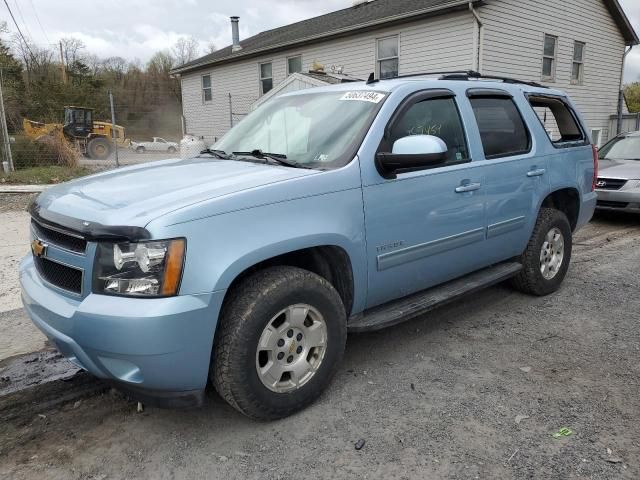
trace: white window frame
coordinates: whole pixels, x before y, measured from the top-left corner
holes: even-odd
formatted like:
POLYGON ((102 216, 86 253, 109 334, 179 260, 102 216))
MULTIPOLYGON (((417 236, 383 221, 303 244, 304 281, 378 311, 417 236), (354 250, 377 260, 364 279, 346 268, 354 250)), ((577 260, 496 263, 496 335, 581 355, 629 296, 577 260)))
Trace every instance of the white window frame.
POLYGON ((287 76, 289 76, 294 73, 302 73, 303 67, 303 61, 302 54, 297 54, 299 55, 293 55, 286 58, 287 66, 287 76), (291 72, 290 69, 289 61, 292 59, 297 59, 295 58, 300 58, 301 68, 300 72, 291 72))
POLYGON ((579 41, 574 41, 574 48, 572 60, 571 77, 571 83, 575 85, 582 85, 584 81, 584 71, 585 65, 584 58, 585 60, 586 43, 579 41), (576 60, 575 56, 576 52, 576 48, 578 45, 582 45, 582 56, 580 60, 576 60), (577 79, 573 78, 574 65, 579 65, 579 74, 577 79))
POLYGON ((212 81, 211 74, 202 74, 201 77, 202 103, 208 103, 212 102, 213 98, 213 86, 212 81), (205 87, 204 84, 204 80, 205 76, 209 78, 209 87, 205 87), (205 91, 209 90, 209 95, 210 97, 207 101, 205 91))
POLYGON ((272 82, 272 87, 270 91, 275 87, 273 80, 273 61, 269 60, 270 61, 261 62, 258 64, 259 88, 260 96, 262 96, 269 92, 263 92, 263 81, 265 80, 269 80, 269 78, 272 82), (268 64, 272 65, 271 66, 271 77, 262 77, 262 66, 268 64))
POLYGON ((543 37, 543 46, 542 77, 542 81, 554 82, 556 77, 557 60, 558 56, 559 42, 559 37, 557 36, 545 33, 543 37), (546 55, 545 49, 547 37, 555 39, 554 55, 550 56, 546 55), (544 74, 544 59, 551 59, 552 63, 551 74, 550 76, 544 74))
POLYGON ((591 132, 591 137, 594 144, 599 148, 602 146, 603 131, 602 127, 597 129, 592 129, 591 132), (597 139, 595 138, 596 136, 596 131, 597 133, 597 139))
POLYGON ((400 75, 400 54, 401 56, 400 47, 400 34, 392 34, 384 37, 376 38, 375 43, 376 65, 375 64, 376 70, 377 78, 381 78, 381 70, 380 65, 382 61, 392 60, 396 59, 398 63, 398 75, 400 75), (383 58, 379 56, 379 46, 381 41, 387 40, 395 37, 397 44, 397 56, 387 57, 383 58))

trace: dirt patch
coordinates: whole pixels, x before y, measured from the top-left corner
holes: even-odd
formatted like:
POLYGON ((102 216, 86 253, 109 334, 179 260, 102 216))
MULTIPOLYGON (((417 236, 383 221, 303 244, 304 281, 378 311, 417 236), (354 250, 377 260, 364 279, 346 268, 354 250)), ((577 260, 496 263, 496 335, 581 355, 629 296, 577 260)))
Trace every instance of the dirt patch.
POLYGON ((45 410, 25 408, 25 414, 3 419, 0 440, 0 476, 17 479, 42 478, 61 479, 180 478, 275 479, 302 476, 322 479, 349 478, 549 478, 640 479, 640 365, 638 361, 640 350, 640 227, 635 218, 600 217, 576 238, 575 262, 561 291, 544 299, 522 295, 504 286, 492 288, 405 324, 376 334, 350 335, 345 360, 329 389, 314 406, 288 419, 271 423, 257 423, 242 417, 211 392, 204 409, 181 411, 149 409, 137 414, 135 404, 117 395, 105 394, 45 410), (571 430, 570 436, 553 437, 563 426, 571 430), (367 441, 361 451, 354 448, 360 439, 367 441))
POLYGON ((33 324, 22 315, 9 313, 22 308, 19 280, 19 264, 21 260, 29 251, 29 224, 30 218, 25 209, 32 197, 31 195, 0 195, 0 227, 2 231, 0 240, 0 360, 17 355, 33 352, 43 349, 45 338, 33 324))

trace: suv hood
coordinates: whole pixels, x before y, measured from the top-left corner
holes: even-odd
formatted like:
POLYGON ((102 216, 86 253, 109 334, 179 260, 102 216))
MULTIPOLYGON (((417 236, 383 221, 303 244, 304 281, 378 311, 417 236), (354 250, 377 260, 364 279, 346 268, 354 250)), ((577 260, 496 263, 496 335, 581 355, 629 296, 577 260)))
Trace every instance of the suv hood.
POLYGON ((317 173, 316 171, 245 162, 207 158, 197 158, 190 160, 168 160, 130 167, 94 175, 49 188, 38 197, 36 207, 43 219, 67 218, 109 226, 120 226, 145 227, 149 222, 170 212, 201 202, 259 187, 317 173))
POLYGON ((631 180, 640 180, 640 160, 635 160, 601 159, 599 162, 599 176, 606 178, 617 178, 631 180))

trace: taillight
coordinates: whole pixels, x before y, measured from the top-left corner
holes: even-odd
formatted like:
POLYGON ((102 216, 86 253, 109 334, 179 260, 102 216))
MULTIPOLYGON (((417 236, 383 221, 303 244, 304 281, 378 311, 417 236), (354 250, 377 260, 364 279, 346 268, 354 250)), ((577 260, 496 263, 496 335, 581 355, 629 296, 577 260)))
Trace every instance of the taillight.
POLYGON ((597 186, 598 178, 599 156, 598 148, 596 145, 592 145, 593 151, 594 172, 593 179, 592 187, 592 191, 595 191, 597 186))

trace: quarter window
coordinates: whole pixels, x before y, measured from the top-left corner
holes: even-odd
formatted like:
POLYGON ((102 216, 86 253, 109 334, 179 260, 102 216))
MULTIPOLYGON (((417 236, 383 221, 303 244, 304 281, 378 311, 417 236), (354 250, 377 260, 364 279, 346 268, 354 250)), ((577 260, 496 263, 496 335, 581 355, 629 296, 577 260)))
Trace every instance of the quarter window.
POLYGON ((272 63, 270 62, 268 63, 264 63, 260 64, 260 90, 262 95, 268 93, 273 87, 272 67, 272 63))
POLYGON ((294 73, 298 73, 302 72, 302 56, 294 56, 296 57, 291 57, 287 59, 287 63, 288 75, 290 75, 294 73))
POLYGON ((381 79, 385 79, 397 77, 399 73, 399 38, 397 35, 377 40, 377 57, 378 77, 381 79))
POLYGON ((411 106, 403 115, 394 122, 386 145, 382 145, 382 150, 392 151, 393 145, 400 138, 413 135, 431 135, 441 138, 446 144, 448 148, 448 154, 447 163, 455 163, 469 160, 469 155, 463 125, 454 98, 437 98, 420 101, 411 106))
POLYGON ((203 102, 208 102, 212 100, 212 89, 211 76, 209 75, 204 75, 201 77, 202 85, 202 96, 203 102))
POLYGON ((572 69, 572 75, 571 79, 572 83, 577 84, 582 84, 584 75, 584 60, 585 50, 586 44, 581 42, 576 41, 574 44, 574 51, 572 69))
POLYGON ((530 149, 530 136, 524 121, 517 107, 511 98, 491 97, 470 98, 480 133, 486 159, 499 158, 527 153, 530 149))
POLYGON ((544 43, 543 62, 542 76, 544 81, 545 80, 553 81, 555 77, 558 38, 551 35, 545 35, 544 43))
POLYGON ((585 135, 578 122, 575 115, 571 109, 561 98, 530 96, 529 100, 545 129, 549 133, 549 137, 553 144, 558 147, 562 147, 568 143, 572 146, 576 142, 582 143, 586 141, 585 135))

